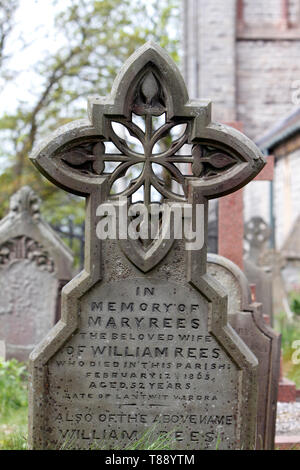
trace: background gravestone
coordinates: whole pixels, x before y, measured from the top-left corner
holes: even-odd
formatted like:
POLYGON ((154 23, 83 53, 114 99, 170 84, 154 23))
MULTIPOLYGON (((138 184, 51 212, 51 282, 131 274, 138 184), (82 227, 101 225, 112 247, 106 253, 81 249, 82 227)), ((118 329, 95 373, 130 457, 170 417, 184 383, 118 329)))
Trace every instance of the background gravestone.
POLYGON ((20 360, 27 360, 31 351, 42 339, 55 323, 59 307, 58 300, 61 287, 71 278, 73 257, 70 251, 48 225, 40 217, 40 202, 37 196, 30 187, 24 186, 11 197, 9 214, 0 223, 0 289, 1 293, 0 312, 0 339, 5 341, 6 345, 7 358, 16 358, 20 360))
MULTIPOLYGON (((287 292, 283 276, 283 271, 286 264, 286 260, 281 252, 271 249, 270 249, 263 252, 260 256, 259 261, 259 266, 255 269, 266 270, 271 274, 272 279, 272 283, 273 317, 277 315, 282 312, 286 313, 289 318, 291 315, 288 298, 288 292, 287 292)), ((260 287, 260 294, 262 289, 260 287)), ((254 269, 252 271, 256 272, 254 269)))
POLYGON ((253 263, 251 259, 246 258, 244 261, 244 271, 249 283, 250 284, 255 285, 255 294, 256 300, 262 304, 264 313, 269 319, 270 322, 273 326, 273 275, 272 270, 269 266, 260 267, 253 263))
POLYGON ((213 254, 208 254, 208 273, 220 282, 228 294, 228 317, 229 321, 232 326, 258 359, 258 399, 257 422, 257 432, 256 449, 262 449, 269 450, 274 448, 276 421, 276 413, 278 389, 278 385, 280 370, 280 335, 266 324, 263 318, 262 304, 251 301, 251 293, 247 278, 237 265, 225 258, 221 256, 213 254))
POLYGON ((251 259, 254 264, 258 264, 260 255, 264 251, 267 242, 270 238, 271 234, 271 230, 268 224, 264 220, 261 216, 255 216, 245 223, 244 230, 244 237, 249 245, 248 258, 251 259))
POLYGON ((154 428, 154 437, 171 431, 177 449, 253 448, 255 444, 257 391, 256 370, 258 361, 227 321, 227 296, 221 285, 206 274, 206 255, 208 200, 235 191, 253 178, 265 164, 264 159, 254 144, 234 129, 211 122, 210 103, 206 101, 190 101, 180 72, 165 52, 153 43, 147 43, 134 54, 123 67, 115 82, 110 97, 93 97, 89 104, 89 119, 71 123, 59 129, 36 149, 31 157, 35 165, 58 186, 87 198, 85 269, 62 290, 62 319, 30 356, 29 440, 32 448, 56 448, 66 442, 78 449, 94 446, 123 447, 143 435, 146 430, 154 428), (144 244, 138 239, 100 240, 96 235, 98 205, 107 202, 108 211, 122 196, 130 208, 134 207, 133 197, 142 189, 142 201, 148 209, 152 201, 152 188, 159 193, 161 201, 190 203, 194 212, 200 206, 200 224, 204 229, 204 243, 189 252, 182 240, 166 239, 163 235, 167 223, 162 222, 159 238, 144 244), (118 193, 113 190, 115 182, 137 163, 141 166, 139 173, 129 178, 129 184, 118 193), (170 136, 172 144, 153 151, 155 145, 179 124, 184 126, 180 136, 170 136), (115 128, 114 123, 119 124, 140 141, 143 149, 140 153, 115 128), (176 194, 155 168, 155 164, 163 168, 171 179, 181 187, 182 192, 176 194), (184 175, 178 168, 179 163, 192 163, 192 174, 184 175), (184 155, 178 153, 185 143, 194 146, 184 155), (118 148, 118 153, 110 153, 112 143, 118 148), (105 163, 116 162, 114 169, 105 163))
POLYGON ((273 325, 273 277, 271 268, 268 266, 261 266, 259 261, 263 253, 266 252, 266 244, 270 237, 271 233, 270 227, 268 225, 263 219, 262 217, 257 216, 252 218, 244 225, 244 238, 248 243, 248 252, 244 260, 244 271, 250 284, 255 284, 256 298, 258 302, 262 303, 264 315, 268 316, 272 325, 273 325))

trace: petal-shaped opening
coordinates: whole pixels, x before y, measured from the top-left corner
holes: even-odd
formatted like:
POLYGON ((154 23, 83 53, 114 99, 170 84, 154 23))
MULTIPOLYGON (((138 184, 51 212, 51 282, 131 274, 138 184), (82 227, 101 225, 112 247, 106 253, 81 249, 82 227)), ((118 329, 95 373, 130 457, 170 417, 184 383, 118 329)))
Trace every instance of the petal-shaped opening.
POLYGON ((113 142, 107 142, 105 143, 106 147, 106 154, 121 154, 120 150, 117 148, 113 142))
POLYGON ((180 124, 176 125, 170 129, 170 133, 172 140, 174 140, 178 139, 183 136, 186 131, 187 127, 187 123, 182 123, 184 124, 180 124))
POLYGON ((163 178, 163 167, 161 165, 154 163, 152 163, 152 169, 155 175, 160 178, 163 178))
POLYGON ((152 127, 153 131, 155 131, 162 127, 165 124, 166 120, 166 115, 164 112, 162 115, 158 116, 153 116, 152 119, 152 127))
POLYGON ((152 164, 153 172, 156 178, 153 180, 152 178, 152 184, 156 191, 160 193, 164 197, 169 197, 173 194, 178 195, 184 195, 184 193, 182 185, 178 179, 176 179, 176 175, 177 169, 175 170, 172 165, 164 166, 157 164, 152 164))
POLYGON ((109 174, 113 173, 120 164, 120 162, 114 162, 106 161, 104 162, 105 164, 104 169, 104 173, 109 174))
POLYGON ((163 140, 165 139, 160 139, 160 141, 156 143, 153 147, 152 151, 153 155, 156 155, 162 153, 166 150, 167 150, 166 141, 163 140))
POLYGON ((110 193, 113 194, 119 194, 128 189, 131 185, 135 183, 136 181, 140 176, 143 170, 144 164, 142 163, 137 163, 139 164, 132 165, 130 166, 122 172, 121 172, 119 177, 115 180, 111 187, 110 193))
POLYGON ((162 200, 162 196, 152 184, 151 187, 151 201, 154 202, 160 202, 162 200))
POLYGON ((179 163, 173 162, 173 165, 177 167, 180 172, 183 176, 190 176, 192 175, 191 164, 192 163, 179 163))
POLYGON ((175 154, 184 145, 185 141, 185 136, 187 127, 186 123, 172 125, 168 124, 162 127, 158 130, 156 135, 154 135, 153 139, 157 140, 153 146, 152 153, 154 156, 168 151, 168 154, 175 154))
POLYGON ((134 113, 132 113, 132 121, 136 126, 142 130, 142 132, 145 132, 145 120, 144 116, 139 116, 134 113))
POLYGON ((139 202, 143 202, 144 200, 144 186, 142 185, 138 190, 133 193, 131 197, 131 201, 132 203, 139 202))
POLYGON ((129 148, 130 149, 139 154, 144 154, 144 149, 142 144, 139 139, 131 134, 130 131, 125 125, 118 122, 113 121, 111 122, 112 128, 116 136, 124 141, 129 148))
POLYGON ((181 195, 179 196, 185 197, 184 191, 182 185, 180 184, 176 181, 172 179, 171 185, 171 189, 172 193, 176 194, 177 195, 181 195))

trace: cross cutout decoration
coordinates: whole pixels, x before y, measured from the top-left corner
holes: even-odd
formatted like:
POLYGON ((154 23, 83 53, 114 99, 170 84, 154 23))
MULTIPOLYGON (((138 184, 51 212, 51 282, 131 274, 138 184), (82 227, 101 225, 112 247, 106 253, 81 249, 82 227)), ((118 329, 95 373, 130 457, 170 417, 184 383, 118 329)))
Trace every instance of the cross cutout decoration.
MULTIPOLYGON (((163 305, 175 305, 179 300, 197 303, 200 315, 195 320, 203 337, 207 334, 218 351, 229 368, 221 378, 226 382, 227 389, 220 388, 216 379, 208 385, 219 401, 212 404, 211 413, 227 414, 223 410, 230 405, 234 423, 230 428, 230 437, 225 436, 224 445, 230 448, 253 448, 255 440, 256 400, 256 374, 257 360, 227 323, 227 296, 222 287, 206 273, 207 253, 208 200, 234 192, 254 178, 264 166, 265 161, 258 148, 245 136, 233 128, 211 121, 211 103, 206 100, 190 100, 182 77, 177 67, 164 50, 150 41, 136 51, 125 63, 115 81, 110 95, 106 97, 93 96, 89 99, 87 119, 72 122, 60 128, 32 152, 31 159, 40 171, 53 183, 69 192, 86 197, 87 203, 86 213, 85 262, 83 271, 64 287, 62 294, 62 318, 48 337, 35 349, 30 358, 31 384, 30 392, 29 439, 31 448, 42 448, 57 445, 59 430, 63 433, 68 432, 60 412, 55 423, 52 410, 73 410, 73 403, 64 396, 65 389, 83 389, 86 385, 85 368, 77 368, 75 357, 65 369, 59 366, 77 346, 88 362, 92 360, 90 343, 83 346, 88 318, 92 314, 91 305, 112 298, 108 308, 114 308, 117 300, 128 306, 137 299, 141 290, 149 292, 158 292, 163 305), (112 206, 120 198, 125 198, 129 206, 141 200, 147 207, 154 202, 172 204, 187 202, 194 211, 198 204, 203 206, 201 221, 205 238, 203 246, 191 251, 184 249, 180 240, 174 250, 170 250, 174 239, 166 240, 163 236, 144 246, 139 240, 101 241, 96 235, 97 209, 102 202, 112 206)), ((77 403, 76 407, 86 406, 95 415, 102 406, 113 410, 130 407, 129 417, 132 410, 153 414, 152 407, 164 407, 172 413, 179 409, 180 402, 151 403, 146 399, 140 403, 95 400, 86 393, 87 403, 77 403)), ((84 430, 78 423, 78 448, 86 445, 84 430)), ((185 406, 196 415, 199 411, 198 404, 188 402, 185 406)), ((116 350, 113 343, 101 346, 103 352, 116 350)), ((198 391, 207 384, 194 381, 193 386, 198 391)), ((136 355, 139 364, 141 346, 137 346, 136 355)), ((88 436, 97 435, 94 428, 88 436)), ((118 320, 120 311, 115 310, 115 316, 118 320)), ((161 233, 166 228, 162 222, 161 233)), ((137 311, 144 319, 143 311, 137 311)), ((187 320, 179 317, 179 323, 187 320)))
MULTIPOLYGON (((104 98, 96 96, 89 99, 88 114, 90 119, 76 121, 59 128, 54 135, 33 152, 32 161, 46 177, 62 188, 75 194, 96 198, 95 194, 101 192, 101 202, 126 197, 131 205, 134 196, 140 197, 147 207, 152 201, 153 188, 161 201, 188 201, 193 187, 207 199, 219 197, 237 190, 255 177, 266 163, 254 144, 245 136, 234 129, 211 121, 211 103, 206 100, 190 101, 181 74, 166 52, 154 43, 148 42, 129 58, 115 81, 110 96, 104 98), (129 172, 126 189, 118 187, 118 182, 129 172), (185 143, 191 147, 190 153, 182 154, 185 143), (139 145, 139 152, 130 140, 131 135, 139 145), (158 144, 167 139, 167 148, 163 149, 158 144), (188 170, 183 173, 182 165, 188 165, 188 170), (176 129, 181 129, 181 135, 176 135, 176 129), (112 145, 115 151, 109 150, 112 145)), ((168 242, 162 251, 160 241, 155 241, 147 248, 138 241, 121 243, 126 254, 130 257, 130 252, 135 252, 131 259, 144 272, 152 268, 166 253, 171 246, 168 242), (155 263, 149 262, 150 253, 153 261, 153 250, 161 254, 155 258, 155 263)))

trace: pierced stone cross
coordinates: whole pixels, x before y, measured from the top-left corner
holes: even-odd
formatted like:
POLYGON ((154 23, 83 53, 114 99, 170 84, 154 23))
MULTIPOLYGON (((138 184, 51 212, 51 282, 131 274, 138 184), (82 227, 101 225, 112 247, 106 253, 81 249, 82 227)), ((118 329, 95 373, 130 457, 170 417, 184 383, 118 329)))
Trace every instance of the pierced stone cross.
POLYGON ((33 448, 57 447, 62 440, 69 440, 75 448, 86 448, 106 440, 125 447, 129 441, 140 438, 145 430, 154 428, 154 434, 173 432, 177 448, 215 448, 219 439, 221 448, 253 448, 255 439, 256 395, 256 358, 227 323, 227 297, 221 286, 206 274, 207 200, 228 194, 244 186, 261 170, 265 162, 257 147, 244 135, 233 129, 211 121, 211 103, 205 100, 190 101, 180 72, 164 50, 150 42, 135 52, 123 66, 108 97, 92 97, 89 101, 87 120, 76 121, 60 128, 32 153, 32 161, 45 176, 61 188, 87 198, 85 264, 83 272, 65 286, 62 295, 62 320, 31 356, 32 385, 30 399, 30 441, 33 448), (205 235, 203 247, 188 252, 179 240, 165 240, 163 236, 146 244, 138 240, 101 241, 96 235, 97 209, 101 203, 112 204, 122 198, 131 206, 140 200, 148 207, 152 204, 190 203, 194 211, 198 203, 204 207, 202 223, 205 235))

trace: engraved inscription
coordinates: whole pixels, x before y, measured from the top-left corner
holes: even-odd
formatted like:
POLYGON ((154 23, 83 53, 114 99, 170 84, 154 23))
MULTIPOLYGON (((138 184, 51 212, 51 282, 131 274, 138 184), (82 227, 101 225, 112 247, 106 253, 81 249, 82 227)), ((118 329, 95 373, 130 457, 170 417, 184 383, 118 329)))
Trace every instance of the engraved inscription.
POLYGON ((80 328, 65 345, 51 360, 49 366, 49 392, 54 411, 49 418, 49 442, 56 443, 68 439, 75 440, 79 446, 100 445, 122 446, 139 437, 149 428, 159 435, 171 431, 175 448, 214 448, 219 441, 223 447, 232 448, 239 431, 237 416, 238 371, 236 366, 208 330, 207 323, 208 306, 204 298, 190 287, 153 279, 133 279, 98 285, 86 294, 81 303, 80 328))

